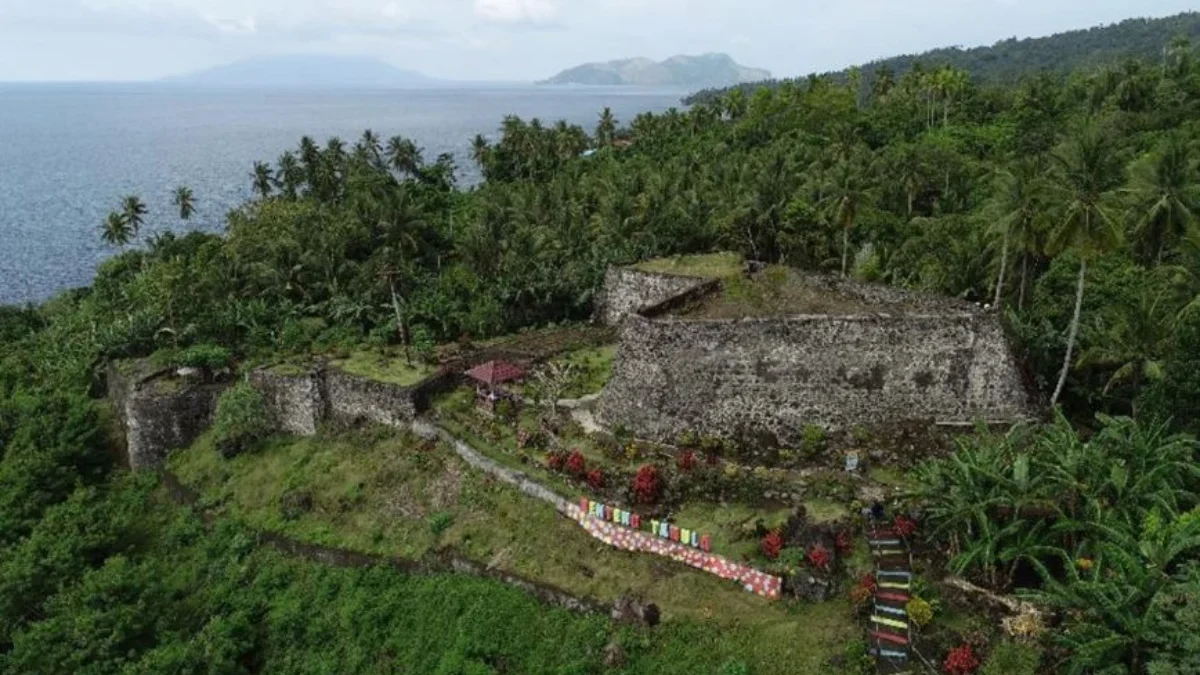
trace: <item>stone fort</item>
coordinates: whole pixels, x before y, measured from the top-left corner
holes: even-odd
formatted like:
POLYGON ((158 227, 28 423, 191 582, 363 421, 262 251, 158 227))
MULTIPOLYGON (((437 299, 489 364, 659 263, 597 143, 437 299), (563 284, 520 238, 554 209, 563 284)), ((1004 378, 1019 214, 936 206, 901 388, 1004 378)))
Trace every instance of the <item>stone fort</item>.
POLYGON ((1029 417, 1033 406, 998 315, 967 302, 782 268, 748 264, 733 275, 692 275, 627 267, 609 269, 597 318, 620 327, 620 342, 610 379, 597 410, 604 425, 624 428, 643 438, 669 441, 688 431, 709 435, 768 434, 785 446, 799 443, 806 424, 838 429, 916 421, 939 424, 1008 423, 1029 417))

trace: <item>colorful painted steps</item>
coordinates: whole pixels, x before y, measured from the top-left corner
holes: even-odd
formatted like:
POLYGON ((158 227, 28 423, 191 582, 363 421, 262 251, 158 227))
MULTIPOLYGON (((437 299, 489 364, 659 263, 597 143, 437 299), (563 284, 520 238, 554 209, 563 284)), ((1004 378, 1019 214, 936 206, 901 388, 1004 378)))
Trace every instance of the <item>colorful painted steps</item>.
POLYGON ((875 576, 876 588, 874 594, 873 610, 869 620, 869 654, 874 658, 879 672, 890 675, 909 672, 911 629, 908 619, 906 605, 910 599, 913 579, 911 560, 907 543, 897 532, 889 529, 871 531, 868 536, 869 548, 876 567, 875 576))

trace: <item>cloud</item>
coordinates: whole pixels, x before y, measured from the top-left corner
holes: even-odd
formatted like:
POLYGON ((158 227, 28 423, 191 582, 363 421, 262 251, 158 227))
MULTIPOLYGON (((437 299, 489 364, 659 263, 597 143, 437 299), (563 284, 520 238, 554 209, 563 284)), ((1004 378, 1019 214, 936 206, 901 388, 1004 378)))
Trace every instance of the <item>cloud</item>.
POLYGON ((557 4, 552 0, 474 0, 474 10, 476 14, 485 20, 493 23, 519 25, 540 25, 554 23, 559 11, 557 4))

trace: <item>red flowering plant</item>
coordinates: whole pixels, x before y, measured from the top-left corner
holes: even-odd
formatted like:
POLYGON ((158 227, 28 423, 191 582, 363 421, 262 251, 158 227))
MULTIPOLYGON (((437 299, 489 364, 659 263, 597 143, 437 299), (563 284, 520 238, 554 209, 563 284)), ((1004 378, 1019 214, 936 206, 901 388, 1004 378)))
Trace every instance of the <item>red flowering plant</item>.
POLYGON ((943 665, 943 672, 949 675, 971 675, 980 666, 980 661, 969 644, 963 644, 961 646, 951 649, 946 658, 943 665))
POLYGON ((828 570, 833 559, 831 553, 821 544, 817 544, 808 552, 807 557, 809 563, 812 567, 823 570, 828 570))
POLYGON ((854 542, 849 532, 844 530, 838 532, 835 539, 835 546, 839 554, 843 556, 848 556, 852 554, 854 549, 854 542))
POLYGON ((656 502, 661 494, 662 486, 657 467, 650 463, 639 468, 634 478, 633 485, 633 492, 638 502, 645 504, 652 504, 656 502))
POLYGON ((695 451, 688 449, 682 452, 678 457, 678 466, 680 470, 685 472, 693 470, 697 463, 695 451))
POLYGON ((916 521, 902 514, 895 516, 894 523, 894 528, 896 532, 900 537, 905 538, 910 537, 917 529, 917 525, 916 521))
POLYGON ((561 471, 566 463, 566 457, 564 452, 551 450, 547 454, 547 464, 549 468, 555 471, 561 471))
POLYGON ((586 472, 586 461, 584 456, 578 449, 574 449, 567 458, 565 466, 567 472, 575 476, 583 476, 586 472))
POLYGON ((594 490, 599 490, 603 488, 605 483, 605 478, 601 469, 594 469, 588 472, 587 471, 586 479, 590 488, 594 490))
POLYGON ((784 544, 781 534, 777 531, 773 530, 766 535, 760 542, 760 549, 764 556, 771 560, 777 559, 784 544))
POLYGON ((860 580, 860 582, 850 589, 849 596, 853 604, 857 607, 865 606, 876 590, 876 583, 873 574, 866 574, 860 580))

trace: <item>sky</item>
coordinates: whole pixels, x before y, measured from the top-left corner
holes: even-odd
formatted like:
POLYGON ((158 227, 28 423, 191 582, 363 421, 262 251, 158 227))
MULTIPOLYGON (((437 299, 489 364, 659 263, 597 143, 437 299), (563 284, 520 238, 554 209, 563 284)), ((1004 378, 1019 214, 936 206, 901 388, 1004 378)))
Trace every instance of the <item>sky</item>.
POLYGON ((397 66, 444 79, 526 81, 544 78, 579 63, 637 56, 661 59, 679 53, 726 52, 744 65, 766 68, 781 77, 840 68, 882 57, 951 45, 974 46, 1012 37, 1039 36, 1142 16, 1163 16, 1195 9, 1193 0, 0 0, 0 81, 125 81, 155 79, 266 54, 331 53, 377 56, 397 66))

